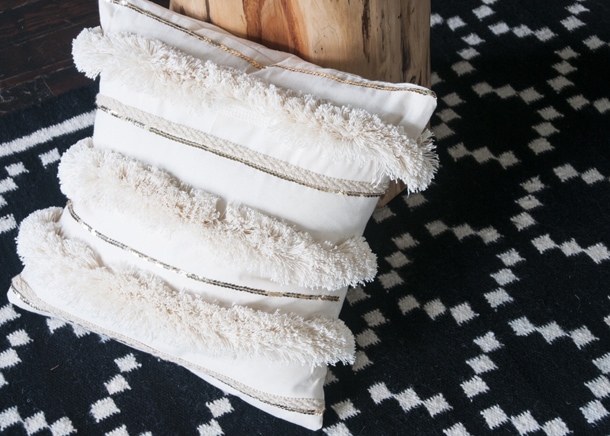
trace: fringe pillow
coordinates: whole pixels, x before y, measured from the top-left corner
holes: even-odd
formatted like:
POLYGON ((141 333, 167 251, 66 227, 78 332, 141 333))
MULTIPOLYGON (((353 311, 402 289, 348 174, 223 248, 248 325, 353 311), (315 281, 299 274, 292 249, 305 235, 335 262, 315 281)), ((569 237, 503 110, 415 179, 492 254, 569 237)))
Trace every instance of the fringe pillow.
POLYGON ((207 23, 184 17, 144 0, 100 0, 101 28, 85 29, 73 43, 75 65, 89 77, 102 76, 93 137, 76 144, 61 159, 59 175, 62 189, 70 201, 64 210, 54 208, 36 212, 22 222, 17 245, 25 267, 8 292, 12 302, 26 309, 71 321, 188 368, 198 376, 273 415, 310 429, 320 429, 322 422, 326 365, 352 363, 355 351, 353 334, 338 318, 348 287, 374 279, 377 261, 361 234, 389 180, 403 180, 410 192, 426 189, 438 165, 430 135, 424 128, 437 102, 432 91, 414 85, 377 82, 312 65, 289 54, 275 51, 231 35, 207 23))

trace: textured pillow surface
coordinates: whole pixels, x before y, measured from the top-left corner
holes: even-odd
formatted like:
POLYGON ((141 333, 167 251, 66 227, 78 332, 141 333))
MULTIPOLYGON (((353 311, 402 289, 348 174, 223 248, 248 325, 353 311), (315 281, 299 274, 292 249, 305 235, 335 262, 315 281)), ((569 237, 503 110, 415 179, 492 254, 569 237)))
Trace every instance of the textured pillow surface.
POLYGON ((436 103, 433 92, 415 85, 374 82, 341 72, 317 67, 297 58, 236 37, 206 23, 184 17, 143 0, 125 1, 100 1, 101 28, 84 30, 74 42, 75 65, 89 77, 102 76, 93 138, 79 142, 63 155, 59 170, 60 186, 70 201, 64 209, 52 208, 36 212, 22 222, 17 247, 25 267, 9 291, 10 300, 21 307, 67 320, 184 366, 209 382, 278 417, 315 430, 323 425, 325 365, 354 362, 354 337, 338 316, 348 287, 374 279, 377 260, 361 234, 389 180, 403 180, 410 192, 426 188, 433 176, 437 164, 429 134, 423 131, 436 103))

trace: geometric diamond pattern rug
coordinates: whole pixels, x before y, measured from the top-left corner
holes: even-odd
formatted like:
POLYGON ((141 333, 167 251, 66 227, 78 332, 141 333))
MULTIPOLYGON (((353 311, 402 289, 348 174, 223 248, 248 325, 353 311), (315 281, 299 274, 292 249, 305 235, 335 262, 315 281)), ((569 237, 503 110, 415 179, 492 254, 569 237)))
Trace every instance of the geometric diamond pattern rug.
MULTIPOLYGON (((379 259, 379 275, 373 283, 350 290, 341 316, 356 336, 357 356, 355 365, 331 367, 325 386, 327 407, 321 435, 525 435, 610 434, 610 64, 610 6, 602 0, 509 1, 505 0, 432 0, 432 83, 439 103, 431 122, 442 165, 432 186, 422 194, 400 196, 374 213, 365 235, 379 259)), ((0 432, 8 434, 179 435, 306 434, 310 432, 269 416, 211 386, 184 369, 75 326, 21 311, 8 303, 4 294, 12 277, 22 269, 13 243, 20 221, 35 209, 66 204, 56 180, 58 158, 72 143, 92 134, 94 84, 36 107, 0 118, 0 419, 0 432)))

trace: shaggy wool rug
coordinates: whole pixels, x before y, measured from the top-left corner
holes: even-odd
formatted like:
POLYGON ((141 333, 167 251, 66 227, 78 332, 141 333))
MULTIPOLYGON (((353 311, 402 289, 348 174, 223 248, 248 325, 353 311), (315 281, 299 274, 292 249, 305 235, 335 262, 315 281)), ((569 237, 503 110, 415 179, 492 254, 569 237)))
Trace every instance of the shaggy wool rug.
MULTIPOLYGON (((325 386, 327 407, 321 435, 526 435, 609 434, 610 430, 610 85, 610 6, 602 0, 511 1, 505 0, 432 0, 432 54, 433 88, 438 96, 438 107, 431 121, 442 165, 432 186, 422 194, 400 196, 374 213, 365 235, 380 262, 377 279, 365 287, 350 290, 341 316, 357 337, 357 357, 354 365, 331 367, 325 386)), ((8 303, 4 292, 21 268, 14 241, 20 221, 35 209, 66 204, 56 178, 58 158, 70 145, 92 133, 95 84, 38 106, 0 118, 0 293, 0 431, 8 434, 175 435, 309 434, 305 430, 269 416, 211 386, 184 369, 67 323, 21 311, 8 303)))

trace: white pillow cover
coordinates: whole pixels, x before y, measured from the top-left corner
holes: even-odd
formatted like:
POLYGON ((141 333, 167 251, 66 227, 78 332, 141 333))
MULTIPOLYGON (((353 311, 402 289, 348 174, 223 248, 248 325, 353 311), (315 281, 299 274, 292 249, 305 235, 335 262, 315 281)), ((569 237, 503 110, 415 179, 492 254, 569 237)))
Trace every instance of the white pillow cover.
POLYGON ((30 310, 61 317, 183 366, 217 386, 274 415, 311 429, 321 428, 324 407, 323 384, 328 364, 354 361, 354 338, 338 317, 348 286, 373 280, 377 263, 361 233, 389 179, 402 179, 411 192, 427 187, 437 166, 429 133, 421 133, 436 104, 433 92, 414 85, 374 82, 333 70, 322 69, 297 58, 233 36, 209 24, 175 14, 146 0, 100 1, 102 29, 85 29, 74 42, 74 58, 78 68, 90 77, 101 76, 94 136, 79 142, 63 155, 58 172, 62 190, 70 200, 66 208, 37 211, 21 223, 17 248, 25 267, 8 292, 13 303, 30 310))

